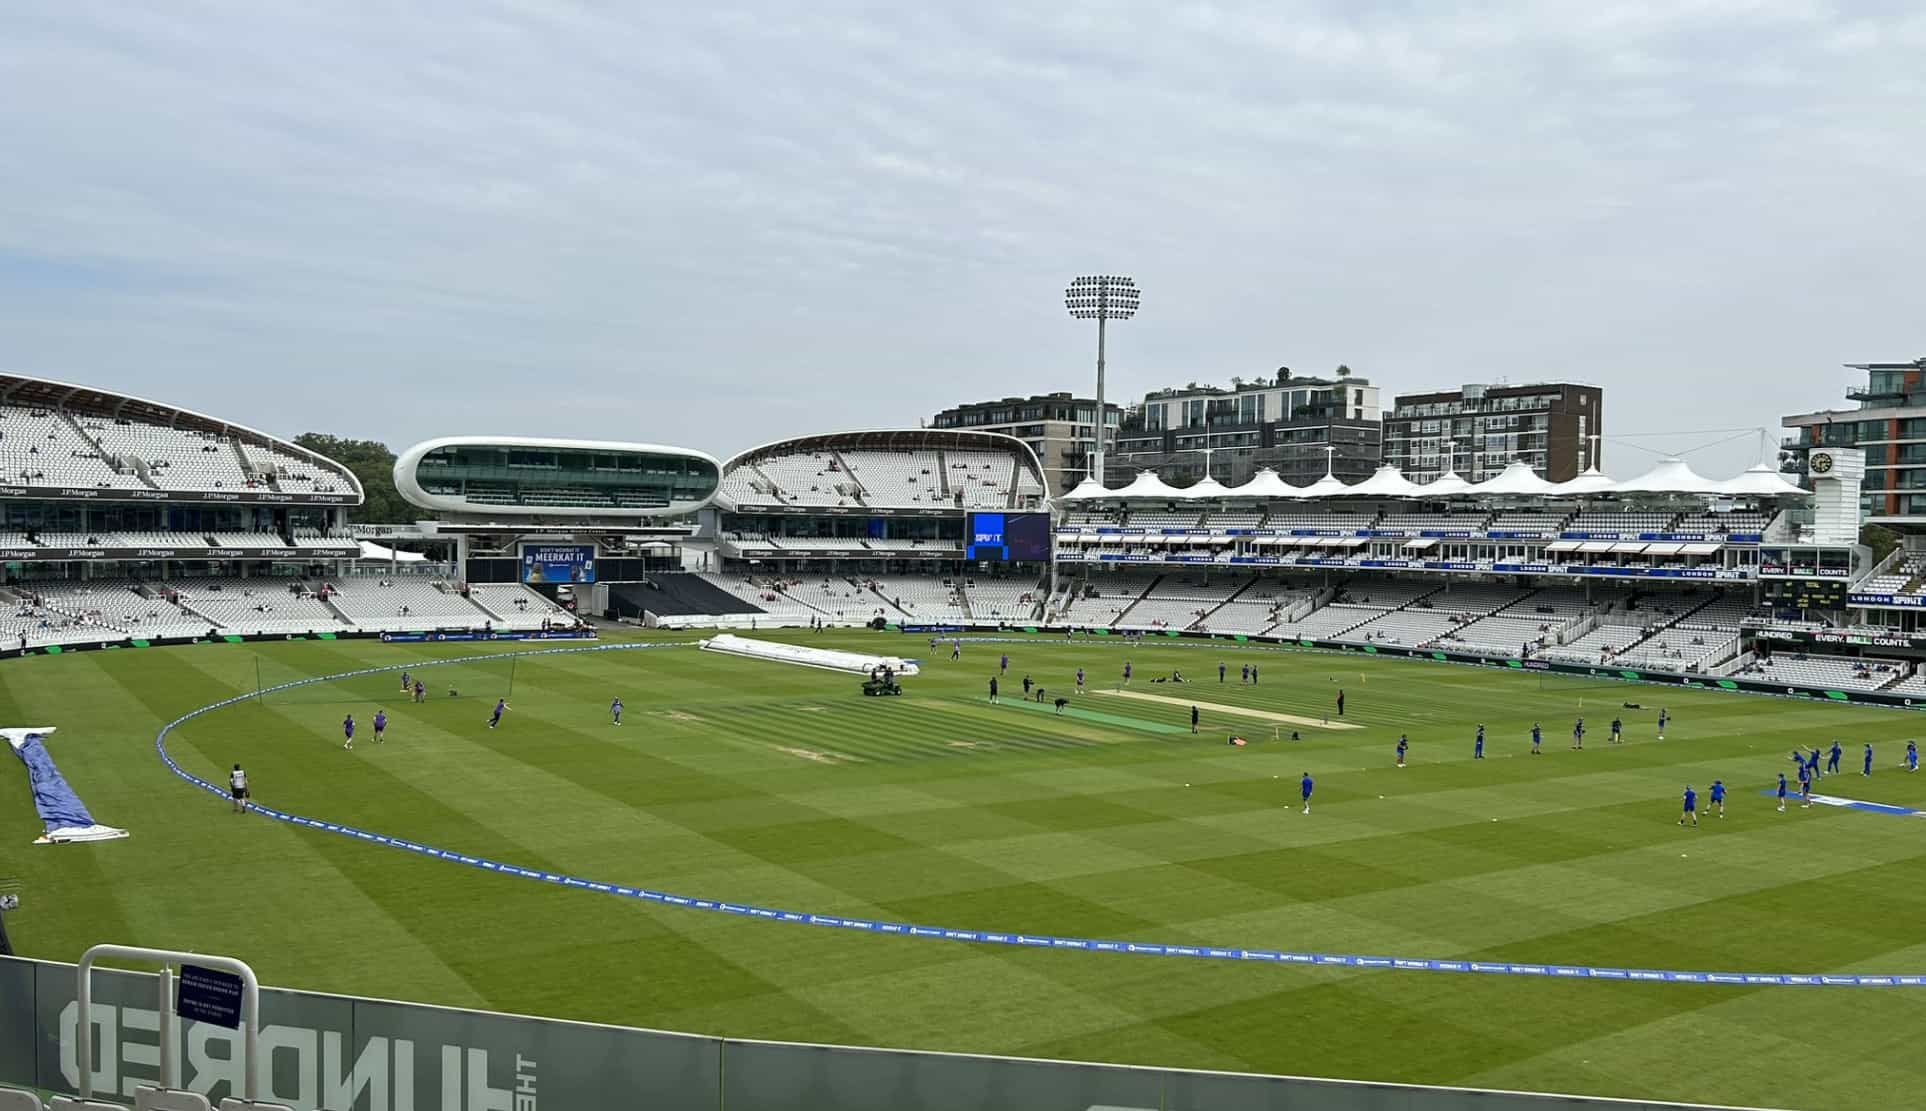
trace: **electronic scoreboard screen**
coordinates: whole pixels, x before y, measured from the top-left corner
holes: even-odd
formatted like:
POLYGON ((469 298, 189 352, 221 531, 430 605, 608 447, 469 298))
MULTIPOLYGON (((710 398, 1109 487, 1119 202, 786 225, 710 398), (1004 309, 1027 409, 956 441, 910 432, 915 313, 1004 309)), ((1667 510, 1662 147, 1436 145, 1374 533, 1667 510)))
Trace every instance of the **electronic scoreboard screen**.
POLYGON ((1776 606, 1801 609, 1828 610, 1843 609, 1847 603, 1848 584, 1843 580, 1797 579, 1793 580, 1765 580, 1765 595, 1768 602, 1776 606))
POLYGON ((971 513, 967 522, 966 559, 1001 562, 1047 562, 1050 557, 1051 532, 1049 515, 1045 513, 971 513))

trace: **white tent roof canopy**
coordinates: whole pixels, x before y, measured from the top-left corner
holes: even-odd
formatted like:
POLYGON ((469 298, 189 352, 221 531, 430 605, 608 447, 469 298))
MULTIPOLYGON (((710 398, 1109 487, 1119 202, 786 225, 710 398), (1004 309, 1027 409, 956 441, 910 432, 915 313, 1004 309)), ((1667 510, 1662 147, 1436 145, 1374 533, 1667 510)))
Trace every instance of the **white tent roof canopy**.
POLYGON ((1082 482, 1062 496, 1063 501, 1074 501, 1097 500, 1107 497, 1109 493, 1098 479, 1093 476, 1087 476, 1082 482))
POLYGON ((1556 485, 1556 493, 1563 496, 1600 494, 1612 491, 1618 483, 1609 476, 1604 474, 1595 465, 1575 477, 1556 485))
POLYGON ((1529 464, 1515 459, 1500 475, 1468 487, 1467 494, 1479 496, 1542 496, 1556 492, 1557 486, 1540 477, 1529 464))
POLYGON ((1407 498, 1421 496, 1425 489, 1407 480, 1396 466, 1384 465, 1363 481, 1347 489, 1347 493, 1352 496, 1367 497, 1407 498))
POLYGON ((1154 470, 1145 470, 1140 472, 1132 482, 1121 489, 1111 492, 1110 496, 1120 499, 1136 499, 1168 501, 1183 498, 1184 492, 1165 483, 1154 470))
POLYGON ((1618 483, 1611 489, 1612 493, 1629 494, 1647 493, 1658 494, 1691 494, 1714 495, 1722 493, 1721 484, 1698 474, 1680 457, 1668 457, 1661 460, 1649 471, 1639 477, 1618 483))
POLYGON ((1266 467, 1258 470, 1244 483, 1229 490, 1231 497, 1268 500, 1293 499, 1304 496, 1304 489, 1285 482, 1274 469, 1266 467))
POLYGON ((1234 496, 1232 489, 1225 487, 1212 476, 1207 475, 1191 486, 1177 491, 1177 496, 1186 500, 1214 500, 1234 496))
POLYGON ((1472 489, 1472 484, 1454 471, 1447 471, 1431 482, 1418 487, 1419 492, 1418 497, 1442 497, 1464 494, 1472 489))
POLYGON ((1740 496, 1774 497, 1787 496, 1801 496, 1809 493, 1767 463, 1761 462, 1740 475, 1730 479, 1715 483, 1721 493, 1740 496))

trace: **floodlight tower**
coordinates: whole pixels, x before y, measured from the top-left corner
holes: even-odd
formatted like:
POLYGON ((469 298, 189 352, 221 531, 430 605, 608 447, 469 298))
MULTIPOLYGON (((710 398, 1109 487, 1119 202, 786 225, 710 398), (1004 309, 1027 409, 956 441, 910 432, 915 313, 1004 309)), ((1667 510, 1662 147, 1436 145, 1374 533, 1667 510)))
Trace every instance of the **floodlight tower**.
POLYGON ((1066 288, 1065 303, 1070 315, 1077 319, 1095 319, 1097 324, 1096 440, 1090 472, 1101 484, 1104 480, 1105 443, 1107 430, 1104 383, 1105 377, 1105 341, 1106 325, 1109 320, 1125 320, 1134 316, 1140 304, 1140 292, 1132 278, 1112 275, 1078 277, 1066 288))

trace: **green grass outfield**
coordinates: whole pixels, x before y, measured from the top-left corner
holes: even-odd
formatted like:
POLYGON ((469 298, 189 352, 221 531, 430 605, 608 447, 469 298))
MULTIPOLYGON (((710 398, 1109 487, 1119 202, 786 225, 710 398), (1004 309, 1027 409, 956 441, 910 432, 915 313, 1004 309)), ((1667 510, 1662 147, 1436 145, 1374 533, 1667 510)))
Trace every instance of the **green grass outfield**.
MULTIPOLYGON (((1926 778, 1895 770, 1906 737, 1926 730, 1914 713, 1225 644, 1125 646, 1115 640, 1014 643, 1006 696, 1025 672, 1066 693, 1079 663, 1105 688, 1130 658, 1139 690, 1280 713, 1321 717, 1341 683, 1355 731, 1272 742, 1270 722, 1207 710, 1193 739, 1186 706, 1087 694, 1065 715, 984 701, 1000 646, 965 644, 963 663, 933 660, 900 699, 862 699, 855 677, 670 648, 427 668, 428 705, 388 702, 393 676, 320 684, 201 717, 176 730, 169 748, 186 769, 214 781, 242 761, 264 804, 532 867, 756 905, 966 928, 1239 947, 1700 970, 1926 972, 1926 820, 1827 808, 1778 814, 1763 795, 1795 742, 1846 741, 1850 775, 1821 783, 1830 794, 1911 806, 1926 804, 1926 778), (1687 831, 1674 825, 1682 786, 1731 785, 1730 816, 1687 831), (512 711, 499 731, 485 729, 487 705, 512 680, 512 711), (391 741, 375 747, 365 725, 378 704, 389 709, 391 741), (1607 747, 1605 725, 1627 699, 1628 745, 1607 747), (1312 815, 1297 813, 1297 778, 1306 769, 1318 779, 1312 815), (1579 701, 1592 732, 1583 754, 1566 749, 1579 701), (364 727, 352 753, 341 751, 339 721, 351 709, 364 727), (1546 723, 1546 756, 1525 756, 1532 718, 1546 723), (1174 667, 1203 683, 1180 688, 1143 682, 1174 667), (1860 742, 1877 744, 1876 775, 1857 776, 1860 742), (1470 760, 1475 722, 1489 724, 1488 759, 1470 760), (1665 743, 1651 739, 1659 703, 1675 715, 1665 743), (1391 766, 1398 733, 1412 736, 1410 767, 1391 766), (1245 659, 1261 661, 1260 687, 1236 682, 1245 659), (629 724, 610 727, 606 705, 620 694, 629 724)), ((247 958, 270 984, 742 1036, 1824 1109, 1915 1106, 1926 1087, 1926 989, 1754 988, 1315 968, 981 946, 744 920, 501 877, 334 835, 242 816, 168 773, 152 749, 159 724, 190 708, 287 678, 474 653, 475 648, 342 641, 90 652, 0 663, 0 724, 60 726, 49 748, 97 820, 133 831, 121 843, 31 848, 39 830, 17 762, 0 771, 0 873, 23 879, 28 905, 8 922, 23 954, 68 960, 100 940, 226 952, 247 958)), ((893 633, 793 633, 810 644, 924 656, 924 641, 893 633)))

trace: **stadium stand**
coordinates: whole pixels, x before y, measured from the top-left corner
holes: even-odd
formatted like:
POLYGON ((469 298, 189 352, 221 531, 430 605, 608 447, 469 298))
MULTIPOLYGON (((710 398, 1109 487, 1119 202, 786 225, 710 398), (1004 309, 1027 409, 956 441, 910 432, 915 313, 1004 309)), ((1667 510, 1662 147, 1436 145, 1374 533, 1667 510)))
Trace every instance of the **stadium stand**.
POLYGON ((1116 628, 1150 630, 1189 629, 1205 620, 1211 612, 1249 584, 1249 577, 1219 578, 1208 583, 1196 575, 1168 575, 1157 579, 1141 599, 1117 621, 1116 628))
POLYGON ((493 618, 496 628, 514 630, 539 630, 547 623, 573 623, 574 617, 563 607, 530 587, 520 584, 473 584, 468 587, 468 598, 493 618))
POLYGON ((99 447, 88 440, 68 416, 50 409, 0 405, 0 469, 6 481, 29 485, 123 489, 152 488, 135 473, 118 471, 103 455, 99 447))
POLYGON ((969 614, 977 621, 1027 622, 1036 618, 1044 588, 1037 582, 1026 578, 981 578, 966 579, 964 593, 969 614))
POLYGON ((780 575, 766 575, 702 573, 699 577, 716 588, 776 618, 800 621, 826 616, 825 611, 789 593, 797 581, 780 575))
POLYGON ((960 624, 968 621, 961 590, 955 581, 924 576, 867 576, 862 583, 876 598, 887 603, 890 608, 881 614, 893 621, 902 620, 925 624, 960 624))
POLYGON ((1604 532, 1635 535, 1647 532, 1674 532, 1672 526, 1677 517, 1677 513, 1630 510, 1600 510, 1580 511, 1565 527, 1567 532, 1604 532))
POLYGON ((290 633, 342 629, 348 620, 321 598, 317 587, 299 580, 212 578, 208 579, 175 579, 159 585, 165 599, 178 608, 182 620, 196 624, 191 632, 206 633, 211 625, 236 634, 290 633))
POLYGON ((1847 691, 1869 691, 1882 689, 1900 683, 1909 677, 1909 665, 1896 662, 1789 653, 1760 657, 1733 673, 1739 677, 1760 679, 1764 681, 1847 691))
POLYGON ((371 576, 342 577, 330 582, 327 602, 356 626, 373 630, 408 630, 428 626, 477 627, 493 621, 485 611, 439 581, 419 581, 407 577, 379 578, 371 576))

